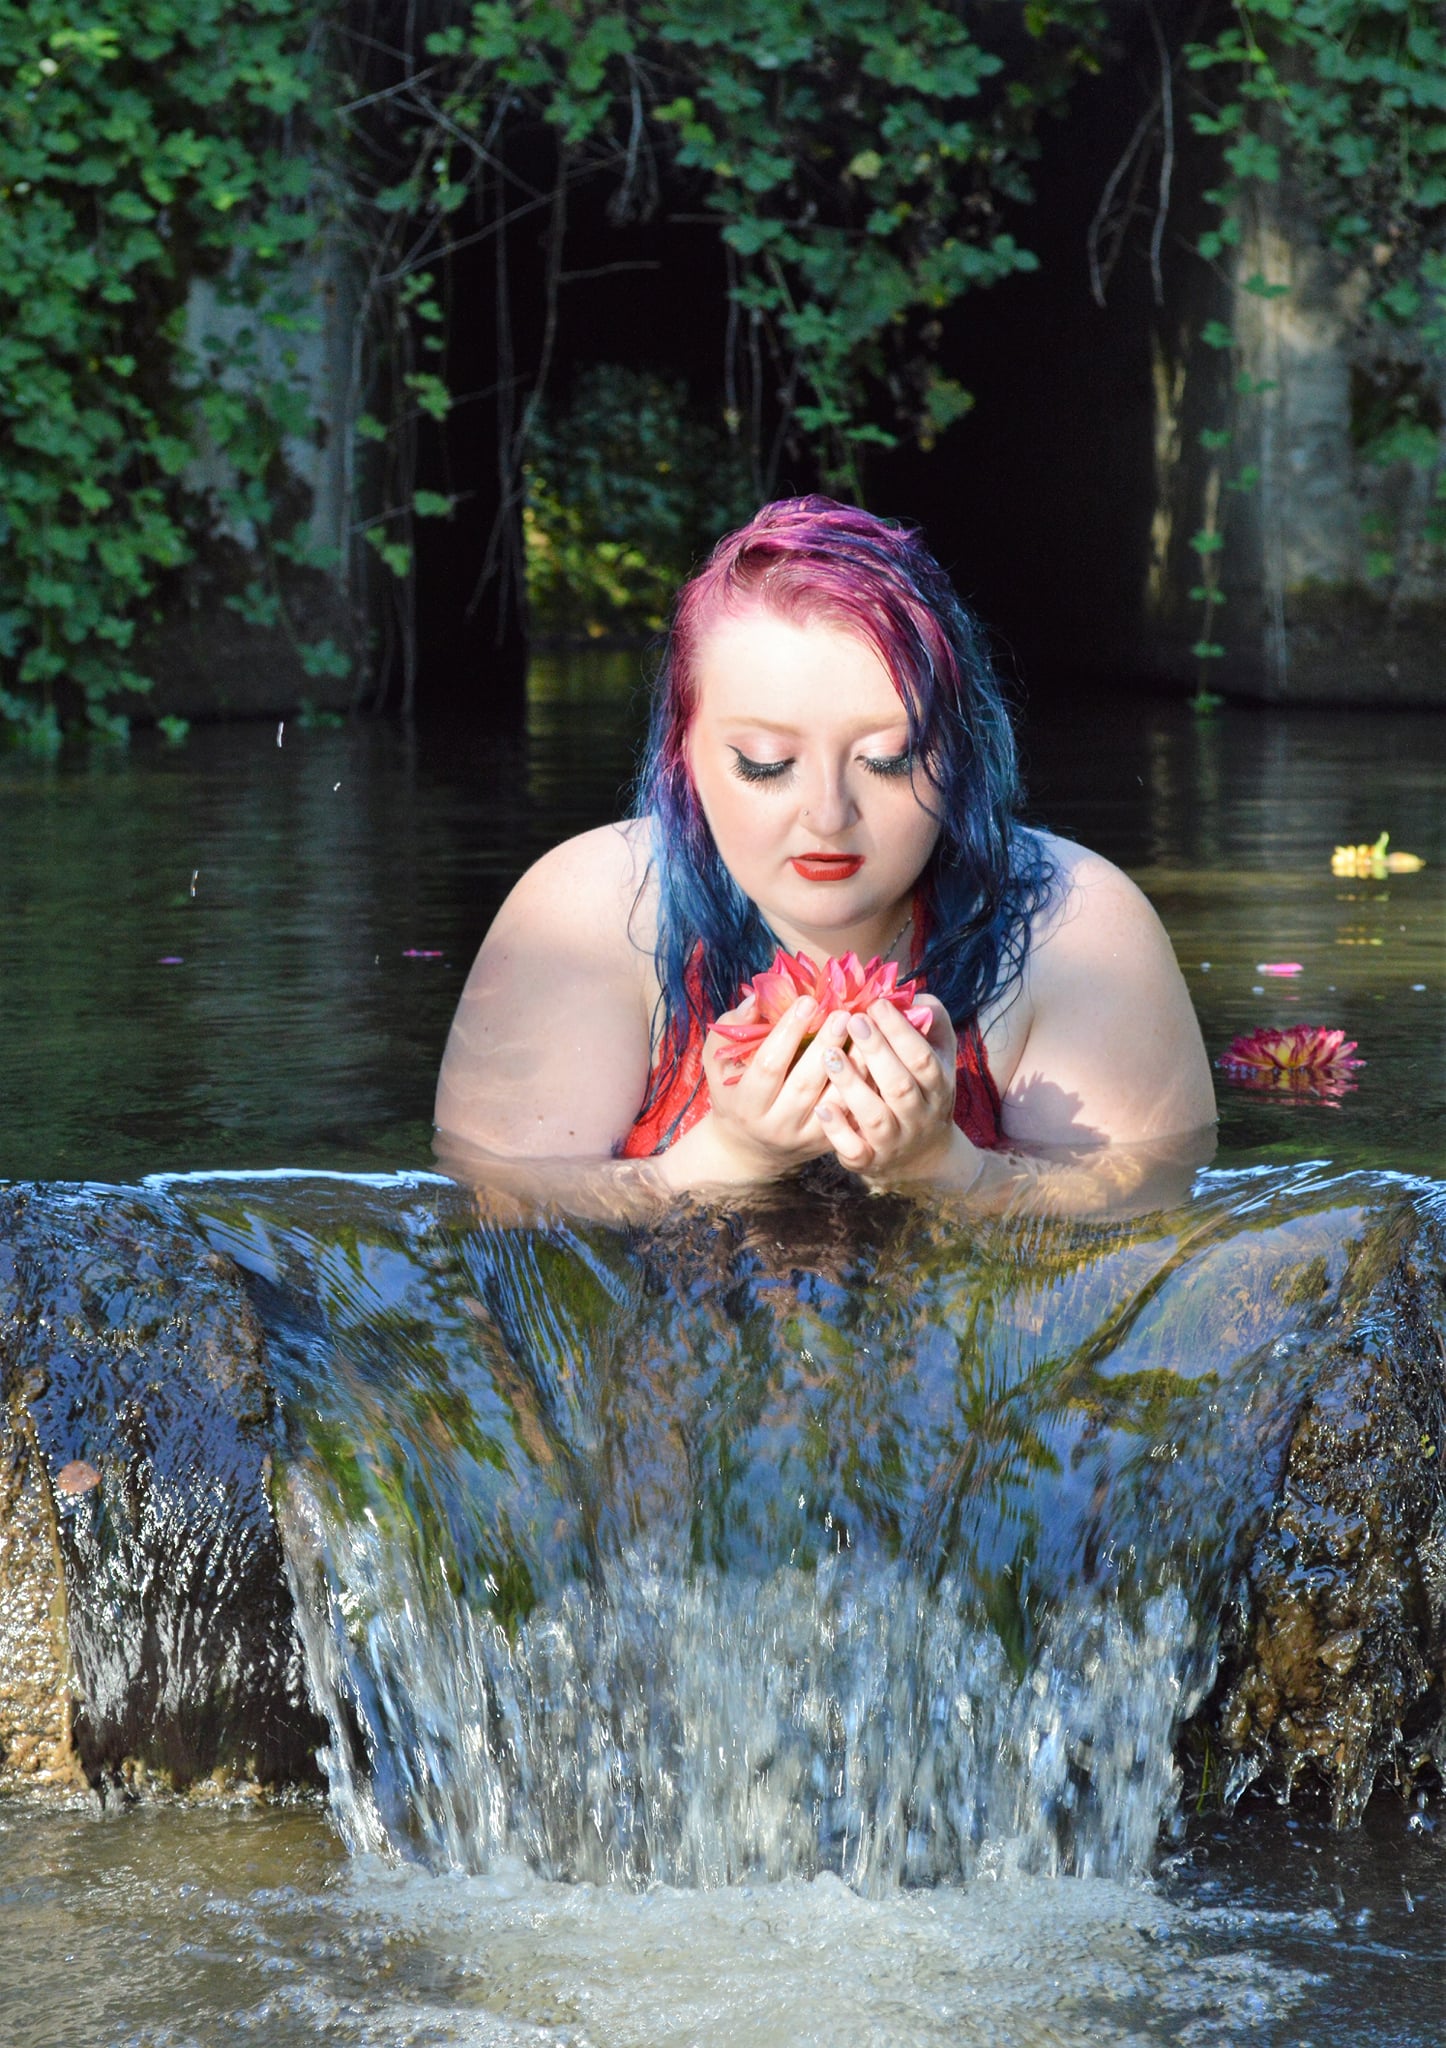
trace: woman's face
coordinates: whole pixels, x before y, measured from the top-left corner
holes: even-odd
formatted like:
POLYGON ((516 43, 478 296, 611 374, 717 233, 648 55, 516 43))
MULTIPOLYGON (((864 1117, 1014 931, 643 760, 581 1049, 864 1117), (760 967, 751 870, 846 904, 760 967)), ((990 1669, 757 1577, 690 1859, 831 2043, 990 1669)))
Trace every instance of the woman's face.
POLYGON ((933 801, 933 788, 910 759, 907 715, 886 667, 866 639, 826 622, 796 624, 759 607, 720 618, 699 644, 695 673, 697 700, 687 739, 688 761, 700 801, 725 865, 780 938, 817 953, 888 952, 909 909, 913 887, 933 848, 939 828, 924 803, 933 801))

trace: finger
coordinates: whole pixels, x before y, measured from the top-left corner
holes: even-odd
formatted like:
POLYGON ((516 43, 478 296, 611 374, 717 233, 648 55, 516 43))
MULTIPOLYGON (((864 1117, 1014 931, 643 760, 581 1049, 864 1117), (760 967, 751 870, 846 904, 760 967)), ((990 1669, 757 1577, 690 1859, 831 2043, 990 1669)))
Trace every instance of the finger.
POLYGON ((952 1072, 957 1054, 957 1039, 949 1014, 937 997, 925 994, 918 997, 911 1010, 923 1009, 928 1011, 932 1020, 927 1029, 921 1032, 942 1062, 946 1072, 952 1072))
POLYGON ((840 1163, 852 1171, 863 1174, 874 1162, 874 1147, 851 1121, 841 1097, 831 1086, 818 1104, 815 1113, 821 1128, 840 1163))
MULTIPOLYGON (((833 1096, 842 1106, 872 1148, 892 1143, 899 1136, 900 1120, 893 1105, 884 1099, 866 1074, 857 1067, 850 1056, 831 1049, 824 1057, 824 1066, 833 1096)), ((909 1081, 909 1097, 916 1106, 919 1102, 918 1089, 909 1081)))
POLYGON ((747 1100, 756 1107, 766 1107, 776 1098, 805 1039, 816 1027, 818 1006, 811 997, 802 997, 788 1010, 746 1060, 744 1072, 738 1078, 738 1084, 747 1100))
POLYGON ((944 1065, 925 1037, 890 1005, 879 1003, 866 1015, 853 1018, 850 1052, 885 1100, 901 1108, 919 1099, 932 1105, 946 1094, 944 1065))

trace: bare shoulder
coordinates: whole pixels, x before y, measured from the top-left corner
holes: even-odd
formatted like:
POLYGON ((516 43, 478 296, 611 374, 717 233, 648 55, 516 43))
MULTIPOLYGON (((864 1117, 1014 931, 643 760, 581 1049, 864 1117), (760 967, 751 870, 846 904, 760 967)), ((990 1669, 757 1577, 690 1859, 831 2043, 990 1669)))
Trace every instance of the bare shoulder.
POLYGON ((547 931, 567 931, 590 946, 605 949, 626 939, 640 918, 647 927, 650 950, 651 922, 647 900, 650 888, 647 827, 639 820, 601 826, 563 841, 538 859, 521 877, 502 906, 489 937, 540 920, 547 931))
POLYGON ((1016 1019, 1001 1043, 1006 1132, 1022 1140, 1047 1143, 1135 1141, 1203 1127, 1214 1117, 1213 1089, 1197 1022, 1166 931, 1144 893, 1112 862, 1068 840, 1041 834, 1055 869, 1056 885, 1034 925, 1016 1019))
POLYGON ((1054 865, 1056 880, 1048 903, 1037 918, 1031 937, 1031 965, 1037 978, 1068 972, 1081 962, 1097 972, 1105 959, 1138 947, 1148 954, 1171 954, 1167 935, 1149 899, 1122 870, 1099 853, 1056 835, 1041 833, 1040 837, 1054 865))
POLYGON ((438 1127, 470 1144, 510 1156, 605 1156, 626 1132, 647 1088, 654 989, 652 954, 656 924, 646 824, 632 823, 597 828, 562 843, 540 858, 517 882, 489 929, 459 1000, 443 1060, 435 1111, 438 1127))

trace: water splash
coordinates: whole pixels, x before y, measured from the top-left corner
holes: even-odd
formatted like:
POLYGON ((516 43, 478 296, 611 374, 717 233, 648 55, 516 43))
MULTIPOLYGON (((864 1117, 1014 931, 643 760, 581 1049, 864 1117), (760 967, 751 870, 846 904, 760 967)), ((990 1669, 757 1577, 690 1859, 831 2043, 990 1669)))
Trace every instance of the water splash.
POLYGON ((478 1873, 509 1852, 556 1878, 703 1885, 835 1873, 864 1891, 969 1877, 984 1864, 1013 1872, 1127 1875, 1143 1869, 1179 1792, 1173 1737, 1209 1687, 1212 1648, 1177 1587, 1127 1606, 1115 1593, 1064 1609, 1044 1625, 1028 1668, 1017 1670, 966 1586, 948 1574, 932 1588, 905 1570, 863 1575, 845 1554, 753 1582, 671 1567, 644 1553, 608 1562, 597 1586, 575 1585, 511 1634, 430 1574, 294 1485, 283 1518, 298 1602, 316 1695, 333 1731, 325 1762, 336 1819, 354 1850, 408 1849, 438 1866, 478 1873))

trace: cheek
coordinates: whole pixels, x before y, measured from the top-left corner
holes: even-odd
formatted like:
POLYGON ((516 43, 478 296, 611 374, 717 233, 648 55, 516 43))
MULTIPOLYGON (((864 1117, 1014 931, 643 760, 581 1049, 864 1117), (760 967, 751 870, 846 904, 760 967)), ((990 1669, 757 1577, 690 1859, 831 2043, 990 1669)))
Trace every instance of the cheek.
POLYGON ((688 758, 688 770, 698 804, 720 850, 730 856, 746 852, 749 840, 758 838, 762 822, 753 814, 749 801, 751 793, 736 778, 705 765, 701 774, 691 754, 688 758))
POLYGON ((900 792, 898 804, 892 815, 893 830, 914 849, 922 848, 926 858, 938 838, 939 825, 931 807, 932 789, 926 784, 920 791, 908 786, 900 792))

